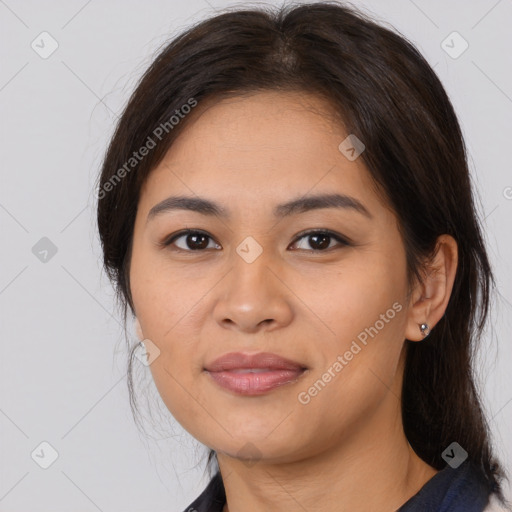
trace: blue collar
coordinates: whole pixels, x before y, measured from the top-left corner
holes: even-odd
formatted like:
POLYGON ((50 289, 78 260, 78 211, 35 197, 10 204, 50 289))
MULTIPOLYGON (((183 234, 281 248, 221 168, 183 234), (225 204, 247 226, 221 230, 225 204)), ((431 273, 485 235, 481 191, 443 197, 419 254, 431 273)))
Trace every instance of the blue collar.
MULTIPOLYGON (((490 489, 481 470, 468 459, 456 469, 447 466, 424 484, 420 491, 403 504, 396 512, 482 512, 487 505, 489 500, 490 489)), ((220 472, 217 472, 203 492, 184 512, 194 511, 199 512, 221 512, 226 502, 226 496, 220 472)))
POLYGON ((448 465, 426 482, 419 492, 402 505, 396 512, 483 512, 489 501, 489 495, 491 491, 482 471, 468 459, 455 469, 448 465))

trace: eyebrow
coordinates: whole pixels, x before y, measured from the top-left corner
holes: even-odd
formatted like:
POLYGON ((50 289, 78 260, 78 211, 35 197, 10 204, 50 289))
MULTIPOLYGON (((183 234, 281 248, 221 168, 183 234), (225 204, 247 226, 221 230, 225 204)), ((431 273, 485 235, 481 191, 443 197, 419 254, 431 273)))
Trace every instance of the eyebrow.
MULTIPOLYGON (((353 197, 341 194, 320 194, 322 195, 304 196, 276 206, 272 212, 275 217, 284 217, 313 210, 327 208, 338 208, 349 209, 362 214, 369 218, 373 218, 368 210, 360 201, 353 197)), ((229 210, 215 202, 205 198, 188 196, 171 196, 158 203, 152 207, 148 214, 146 222, 163 213, 176 210, 187 210, 210 216, 217 216, 228 219, 230 216, 229 210)))

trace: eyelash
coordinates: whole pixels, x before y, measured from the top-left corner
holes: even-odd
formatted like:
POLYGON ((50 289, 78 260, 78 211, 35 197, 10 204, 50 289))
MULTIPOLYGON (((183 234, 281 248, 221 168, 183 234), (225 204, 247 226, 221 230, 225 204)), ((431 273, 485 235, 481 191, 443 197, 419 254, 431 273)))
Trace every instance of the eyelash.
MULTIPOLYGON (((354 244, 346 238, 332 231, 325 229, 316 229, 299 233, 292 243, 294 245, 303 238, 307 238, 308 236, 319 235, 325 235, 337 241, 341 247, 351 246, 354 244)), ((178 239, 190 235, 203 235, 213 240, 213 238, 207 233, 201 230, 187 229, 174 234, 169 237, 159 244, 160 246, 169 247, 178 239)), ((173 250, 180 252, 187 252, 191 253, 196 252, 203 252, 208 249, 183 249, 176 246, 173 250)), ((305 249, 297 249, 300 250, 304 250, 315 253, 329 252, 337 247, 329 247, 326 249, 313 249, 309 250, 305 249)))

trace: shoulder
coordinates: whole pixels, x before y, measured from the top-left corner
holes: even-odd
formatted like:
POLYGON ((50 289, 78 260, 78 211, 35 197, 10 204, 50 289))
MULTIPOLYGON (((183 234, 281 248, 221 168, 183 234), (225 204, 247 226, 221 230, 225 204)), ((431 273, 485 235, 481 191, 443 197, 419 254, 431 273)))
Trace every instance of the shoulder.
POLYGON ((497 499, 496 495, 492 494, 490 497, 489 503, 483 511, 484 512, 512 512, 512 508, 508 508, 501 504, 499 500, 497 499))

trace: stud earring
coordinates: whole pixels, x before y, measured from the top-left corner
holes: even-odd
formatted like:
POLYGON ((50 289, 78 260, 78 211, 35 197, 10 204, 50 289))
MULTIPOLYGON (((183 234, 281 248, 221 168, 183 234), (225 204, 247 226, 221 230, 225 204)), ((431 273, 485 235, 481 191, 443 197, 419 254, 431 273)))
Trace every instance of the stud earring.
POLYGON ((429 335, 431 331, 427 323, 421 323, 419 327, 422 334, 425 337, 429 335))

